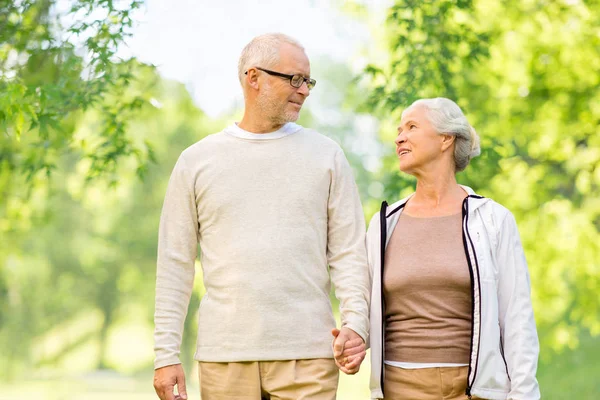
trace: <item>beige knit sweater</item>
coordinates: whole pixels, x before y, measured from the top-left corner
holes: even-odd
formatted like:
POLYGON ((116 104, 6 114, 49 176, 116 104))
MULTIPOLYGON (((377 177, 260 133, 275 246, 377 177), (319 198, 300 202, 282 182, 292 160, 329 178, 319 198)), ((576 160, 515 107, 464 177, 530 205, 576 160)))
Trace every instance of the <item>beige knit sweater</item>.
POLYGON ((340 305, 342 323, 366 339, 368 328, 368 276, 364 238, 365 225, 359 197, 350 166, 339 146, 323 135, 289 122, 281 130, 267 134, 251 134, 233 125, 196 143, 183 152, 173 170, 165 198, 159 229, 155 321, 155 368, 178 363, 184 321, 194 281, 194 263, 199 242, 206 294, 200 302, 196 360, 224 362, 299 359, 332 357, 330 329, 335 326, 329 297, 331 276, 340 305))

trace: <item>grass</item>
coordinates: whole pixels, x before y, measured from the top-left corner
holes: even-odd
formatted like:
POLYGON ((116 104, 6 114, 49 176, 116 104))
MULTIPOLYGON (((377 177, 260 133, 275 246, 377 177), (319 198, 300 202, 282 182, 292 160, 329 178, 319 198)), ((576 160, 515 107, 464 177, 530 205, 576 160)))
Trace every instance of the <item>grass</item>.
MULTIPOLYGON (((98 341, 93 338, 83 345, 67 354, 61 361, 43 370, 34 371, 24 380, 17 380, 11 384, 0 381, 0 400, 11 400, 15 398, 27 398, 39 400, 65 400, 70 399, 97 400, 128 400, 157 399, 152 386, 152 363, 153 355, 152 326, 142 319, 131 317, 121 321, 109 332, 108 357, 110 365, 117 366, 119 371, 94 371, 94 362, 97 358, 98 341)), ((369 398, 368 382, 370 368, 366 359, 360 372, 352 377, 341 374, 338 395, 338 399, 351 400, 363 400, 369 398)), ((69 339, 72 335, 67 335, 62 331, 55 331, 41 338, 36 353, 53 355, 61 346, 59 342, 69 339)), ((200 400, 196 368, 192 368, 187 377, 189 400, 200 400)), ((83 331, 77 327, 83 324, 89 328, 98 325, 99 321, 85 319, 81 321, 74 321, 72 329, 65 329, 69 332, 83 331)), ((143 313, 131 313, 131 315, 143 315, 143 313)))
MULTIPOLYGON (((65 400, 69 399, 96 400, 138 400, 157 399, 152 386, 152 373, 145 374, 136 378, 131 378, 114 372, 102 371, 97 371, 91 373, 51 379, 43 379, 19 381, 11 385, 0 384, 0 400, 12 400, 16 398, 24 398, 40 400, 65 400)), ((368 378, 369 368, 363 368, 359 374, 352 376, 341 376, 338 398, 346 400, 364 400, 369 398, 368 385, 368 378)), ((195 372, 188 376, 188 399, 193 400, 200 400, 196 376, 195 372)))
POLYGON ((562 354, 553 356, 551 360, 541 364, 538 370, 538 377, 543 400, 562 400, 566 399, 593 400, 600 399, 600 337, 594 338, 585 334, 580 337, 580 345, 576 350, 563 352, 562 354))
MULTIPOLYGON (((11 400, 17 398, 27 398, 39 400, 64 400, 71 399, 96 400, 137 400, 156 399, 152 386, 152 372, 148 370, 133 377, 114 372, 98 371, 66 377, 56 377, 52 379, 29 379, 11 384, 0 384, 0 400, 11 400)), ((577 350, 568 351, 553 357, 551 361, 541 364, 538 373, 543 400, 562 400, 566 399, 593 400, 600 399, 600 346, 599 339, 584 335, 577 350)), ((341 375, 338 396, 339 400, 365 400, 369 398, 368 383, 370 369, 367 358, 360 372, 354 376, 341 375)), ((190 400, 200 400, 195 371, 188 375, 188 391, 190 400)))
MULTIPOLYGON (((0 382, 0 400, 11 400, 15 398, 26 398, 40 400, 65 400, 69 399, 98 400, 102 399, 121 400, 157 399, 152 386, 152 349, 151 326, 145 325, 140 321, 131 320, 122 323, 111 332, 109 340, 109 358, 112 365, 118 366, 119 372, 111 371, 94 371, 93 364, 97 343, 91 341, 64 359, 52 369, 35 371, 27 378, 10 383, 0 382)), ((538 374, 543 400, 561 400, 565 399, 592 400, 600 399, 600 338, 594 338, 588 335, 581 335, 579 348, 553 356, 539 366, 538 374)), ((341 374, 338 395, 339 400, 363 400, 370 399, 368 385, 370 368, 367 357, 359 373, 353 377, 341 374)), ((190 400, 200 400, 196 370, 194 368, 188 375, 188 391, 190 400)))

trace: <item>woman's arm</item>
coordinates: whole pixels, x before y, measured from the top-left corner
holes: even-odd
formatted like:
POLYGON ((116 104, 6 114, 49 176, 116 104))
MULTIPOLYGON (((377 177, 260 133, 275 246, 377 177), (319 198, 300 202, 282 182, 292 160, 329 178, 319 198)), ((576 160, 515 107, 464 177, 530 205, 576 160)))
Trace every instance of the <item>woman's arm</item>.
POLYGON ((527 265, 516 222, 512 214, 507 209, 500 225, 498 246, 496 255, 499 272, 498 292, 499 308, 499 318, 501 337, 504 353, 511 382, 511 389, 507 400, 533 400, 541 398, 536 374, 539 351, 539 344, 531 300, 530 289, 530 280, 527 265))

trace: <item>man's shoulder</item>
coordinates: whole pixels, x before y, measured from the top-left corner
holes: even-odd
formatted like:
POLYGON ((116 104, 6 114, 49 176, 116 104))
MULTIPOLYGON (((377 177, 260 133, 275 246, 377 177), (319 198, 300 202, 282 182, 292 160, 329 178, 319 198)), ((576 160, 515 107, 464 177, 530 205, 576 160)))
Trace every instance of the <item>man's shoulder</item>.
POLYGON ((226 136, 223 131, 215 133, 206 136, 198 141, 194 143, 181 152, 181 156, 187 159, 194 159, 207 153, 215 152, 215 149, 225 142, 226 136))
POLYGON ((310 128, 302 127, 303 129, 298 132, 313 143, 335 151, 342 151, 341 147, 336 141, 322 133, 314 129, 310 128))

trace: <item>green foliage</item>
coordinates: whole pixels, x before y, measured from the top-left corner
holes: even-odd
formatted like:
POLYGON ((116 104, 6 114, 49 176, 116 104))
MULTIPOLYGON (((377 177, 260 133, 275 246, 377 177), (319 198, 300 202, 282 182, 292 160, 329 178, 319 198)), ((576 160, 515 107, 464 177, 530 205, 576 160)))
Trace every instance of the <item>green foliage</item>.
POLYGON ((311 108, 303 110, 299 122, 303 126, 309 127, 331 138, 344 149, 345 155, 353 169, 354 176, 363 202, 367 201, 373 192, 370 188, 371 182, 371 172, 374 168, 369 164, 376 160, 380 150, 380 145, 376 137, 371 137, 371 132, 376 130, 376 122, 373 117, 356 111, 360 104, 362 97, 353 85, 354 75, 346 64, 336 62, 326 56, 322 58, 311 60, 312 67, 319 77, 319 89, 312 92, 309 101, 311 108))
MULTIPOLYGON (((419 97, 451 97, 461 106, 482 137, 482 156, 474 160, 464 173, 459 174, 459 181, 507 206, 517 218, 530 267, 535 311, 543 347, 542 357, 548 357, 552 350, 576 346, 581 326, 595 335, 600 334, 600 232, 600 73, 600 35, 600 2, 547 2, 539 0, 496 2, 488 0, 419 2, 399 0, 389 10, 385 31, 389 41, 389 57, 387 62, 366 67, 365 73, 374 91, 365 106, 385 118, 384 127, 390 128, 399 121, 399 112, 419 97)), ((392 201, 411 191, 414 181, 398 174, 395 156, 390 150, 378 179, 385 185, 387 198, 392 201)), ((382 133, 382 140, 393 147, 394 128, 382 133)))
POLYGON ((0 130, 4 133, 0 139, 0 170, 25 175, 30 186, 36 176, 50 176, 61 154, 71 152, 91 161, 86 172, 90 178, 115 171, 118 159, 134 157, 142 173, 152 156, 151 150, 146 146, 136 143, 127 132, 127 121, 146 99, 127 90, 133 78, 132 71, 136 64, 134 59, 122 60, 117 53, 120 45, 130 36, 133 23, 132 14, 141 6, 142 0, 115 2, 108 0, 79 0, 71 2, 58 2, 50 0, 25 0, 16 2, 0 2, 0 130), (74 136, 74 121, 90 109, 99 110, 101 118, 93 141, 86 141, 74 136), (71 5, 67 10, 62 10, 66 5, 71 5))
MULTIPOLYGON (((153 101, 143 104, 128 122, 129 131, 138 141, 155 143, 158 163, 149 165, 144 181, 138 178, 134 160, 120 163, 112 175, 105 174, 90 181, 87 172, 90 161, 67 153, 57 158, 53 179, 43 186, 33 186, 31 199, 26 201, 14 196, 8 201, 15 213, 4 221, 10 231, 10 243, 2 243, 0 278, 5 281, 6 293, 0 292, 2 308, 0 331, 0 366, 0 376, 18 376, 22 368, 57 365, 79 349, 92 343, 98 348, 96 366, 100 368, 117 368, 107 356, 109 335, 116 320, 128 318, 129 309, 139 304, 144 313, 141 320, 152 321, 157 232, 160 211, 171 169, 182 150, 209 133, 213 126, 194 105, 183 85, 161 80, 153 69, 139 66, 134 75, 129 91, 142 94, 153 101), (70 325, 87 315, 95 313, 101 317, 94 326, 59 334, 55 332, 58 327, 70 325), (61 338, 52 346, 39 346, 52 340, 54 334, 61 338), (149 88, 146 82, 158 82, 149 88)), ((73 125, 77 136, 91 136, 98 127, 102 111, 90 110, 73 125)), ((193 333, 188 332, 185 353, 193 356, 193 333)), ((196 330, 190 318, 187 330, 196 330)))
MULTIPOLYGON (((180 151, 206 135, 221 130, 225 121, 210 121, 197 109, 183 85, 162 80, 152 67, 119 58, 117 50, 130 33, 133 14, 141 1, 79 0, 63 11, 55 1, 0 1, 0 283, 0 377, 18 376, 27 370, 66 365, 74 354, 94 346, 96 350, 85 357, 88 367, 124 369, 107 350, 116 324, 135 318, 152 325, 156 247, 159 214, 170 172, 180 151)), ((531 272, 535 310, 542 341, 540 380, 545 398, 564 398, 564 385, 593 375, 594 349, 600 329, 600 247, 600 93, 600 35, 600 5, 596 2, 543 2, 539 0, 496 2, 490 0, 430 1, 396 1, 383 28, 388 39, 387 61, 367 66, 364 76, 372 89, 361 108, 366 91, 350 87, 352 75, 348 67, 320 59, 314 66, 320 77, 321 109, 303 115, 303 122, 341 143, 354 169, 368 217, 383 197, 393 201, 413 190, 414 180, 398 174, 392 143, 401 110, 419 97, 445 96, 457 100, 482 137, 482 153, 458 179, 510 208, 517 217, 531 272), (381 137, 385 150, 362 135, 366 118, 355 110, 372 112, 381 119, 381 137), (381 170, 373 175, 368 159, 384 152, 381 170), (582 351, 574 350, 581 340, 582 351)), ((185 328, 182 358, 189 369, 195 341, 195 314, 202 292, 198 281, 185 328)), ((127 368, 151 371, 152 348, 148 344, 147 354, 127 368)), ((594 392, 595 386, 581 382, 580 398, 594 392)), ((351 393, 366 389, 365 374, 351 393)))
MULTIPOLYGON (((91 271, 86 271, 76 256, 79 246, 88 246, 84 239, 90 232, 76 229, 88 218, 77 198, 68 195, 67 184, 72 173, 88 181, 99 176, 113 185, 120 179, 116 172, 126 167, 143 176, 155 154, 143 135, 134 135, 128 128, 133 114, 143 114, 142 108, 149 106, 150 89, 158 79, 151 67, 144 67, 132 59, 122 59, 117 52, 121 44, 130 36, 133 23, 132 15, 141 5, 141 1, 82 0, 69 2, 23 0, 19 1, 0 1, 0 156, 0 302, 0 365, 7 367, 3 374, 18 374, 17 366, 3 361, 28 360, 32 340, 52 327, 95 303, 86 301, 98 291, 107 295, 97 296, 106 318, 109 323, 118 300, 112 287, 103 283, 107 280, 90 274, 105 270, 101 262, 91 271), (135 80, 147 70, 143 83, 135 80), (59 236, 60 244, 53 242, 59 236), (60 180, 48 180, 51 176, 60 180)), ((88 259, 95 253, 91 249, 88 259)))
POLYGON ((396 2, 389 10, 387 35, 390 48, 394 50, 389 64, 384 67, 369 64, 364 71, 373 78, 373 86, 367 105, 372 109, 385 111, 397 109, 398 105, 409 104, 426 93, 434 93, 445 92, 449 98, 457 98, 458 87, 461 83, 460 72, 471 68, 478 59, 487 55, 486 43, 489 37, 488 33, 478 30, 474 23, 471 13, 474 1, 468 0, 457 1, 443 0, 427 2, 410 0, 396 2))

